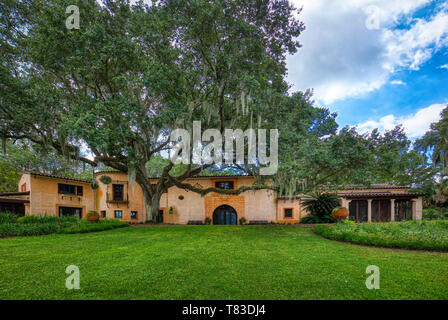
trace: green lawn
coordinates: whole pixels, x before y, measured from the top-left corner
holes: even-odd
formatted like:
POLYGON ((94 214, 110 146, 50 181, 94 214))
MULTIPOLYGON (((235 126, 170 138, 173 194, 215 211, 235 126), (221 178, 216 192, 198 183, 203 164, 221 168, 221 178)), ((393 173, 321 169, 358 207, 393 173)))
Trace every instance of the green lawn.
POLYGON ((88 234, 72 234, 0 239, 0 299, 340 299, 448 299, 448 254, 373 248, 331 241, 313 234, 310 227, 284 226, 152 226, 148 227, 132 227, 88 234), (81 290, 66 290, 65 285, 65 268, 72 264, 80 267, 81 290), (365 270, 368 265, 378 265, 381 273, 381 290, 368 290, 365 285, 366 275, 365 270))

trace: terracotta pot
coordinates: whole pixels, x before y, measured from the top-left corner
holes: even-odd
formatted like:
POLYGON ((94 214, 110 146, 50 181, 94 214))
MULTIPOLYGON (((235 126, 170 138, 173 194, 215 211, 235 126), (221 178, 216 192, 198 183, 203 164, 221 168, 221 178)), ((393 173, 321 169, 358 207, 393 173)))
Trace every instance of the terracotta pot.
POLYGON ((332 212, 332 216, 337 220, 345 220, 349 215, 349 211, 347 208, 343 207, 336 207, 332 212))
POLYGON ((95 222, 99 220, 99 217, 98 216, 88 215, 87 216, 87 220, 93 222, 95 222))

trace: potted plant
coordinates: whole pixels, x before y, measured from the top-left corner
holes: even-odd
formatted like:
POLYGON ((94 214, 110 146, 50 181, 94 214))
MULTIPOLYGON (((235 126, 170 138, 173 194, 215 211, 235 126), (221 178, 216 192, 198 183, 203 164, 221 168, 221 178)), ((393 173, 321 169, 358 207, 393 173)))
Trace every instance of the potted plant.
POLYGON ((332 215, 335 219, 339 221, 340 220, 345 220, 349 215, 349 211, 347 208, 340 206, 338 206, 332 210, 332 215))
POLYGON ((86 216, 87 220, 87 221, 96 222, 99 220, 99 213, 95 211, 89 211, 86 216))
POLYGON ((99 187, 98 183, 95 181, 94 180, 91 184, 91 188, 94 190, 97 190, 99 187))
POLYGON ((103 184, 107 185, 111 183, 112 183, 112 178, 110 176, 104 175, 99 178, 99 179, 103 184))

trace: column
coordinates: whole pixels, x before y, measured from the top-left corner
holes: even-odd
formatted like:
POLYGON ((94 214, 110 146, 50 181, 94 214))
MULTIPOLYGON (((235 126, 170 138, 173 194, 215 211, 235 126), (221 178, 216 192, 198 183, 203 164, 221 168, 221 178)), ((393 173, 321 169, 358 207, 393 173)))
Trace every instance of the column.
POLYGON ((416 204, 417 200, 416 199, 412 199, 411 201, 412 205, 412 220, 416 220, 416 204))
POLYGON ((422 220, 422 203, 423 205, 422 197, 417 198, 419 199, 415 199, 415 203, 413 200, 413 219, 418 220, 422 220))
POLYGON ((368 203, 367 210, 368 222, 371 222, 372 218, 372 199, 368 199, 367 201, 368 203))
POLYGON ((395 199, 390 199, 391 210, 390 211, 390 221, 393 222, 395 221, 395 199))

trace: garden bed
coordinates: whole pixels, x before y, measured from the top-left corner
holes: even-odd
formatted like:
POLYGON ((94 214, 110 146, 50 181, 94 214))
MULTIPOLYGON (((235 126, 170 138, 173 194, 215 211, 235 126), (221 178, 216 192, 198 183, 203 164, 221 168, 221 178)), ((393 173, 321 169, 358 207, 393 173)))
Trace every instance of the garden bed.
POLYGON ((129 224, 115 219, 102 219, 96 222, 91 222, 86 220, 73 217, 68 217, 62 218, 54 216, 27 216, 19 218, 18 216, 8 214, 0 213, 0 238, 15 236, 33 236, 57 233, 61 234, 78 233, 83 233, 107 230, 129 226, 129 224))
POLYGON ((393 248, 397 248, 417 250, 444 251, 448 251, 448 221, 444 220, 438 220, 434 221, 413 221, 385 223, 339 223, 329 226, 324 225, 318 226, 314 229, 315 233, 329 239, 365 245, 393 248))

